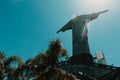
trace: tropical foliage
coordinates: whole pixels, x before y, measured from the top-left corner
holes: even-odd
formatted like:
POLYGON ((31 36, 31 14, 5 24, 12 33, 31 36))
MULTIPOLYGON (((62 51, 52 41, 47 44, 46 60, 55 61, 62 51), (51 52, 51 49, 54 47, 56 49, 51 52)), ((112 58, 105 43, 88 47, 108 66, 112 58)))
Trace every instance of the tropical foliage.
POLYGON ((45 52, 41 52, 33 58, 28 59, 27 61, 23 63, 22 59, 20 57, 16 56, 11 56, 7 58, 6 57, 4 53, 2 52, 0 52, 0 80, 4 80, 2 79, 7 78, 9 80, 27 80, 31 79, 40 80, 76 80, 76 77, 70 73, 66 71, 59 68, 58 63, 61 62, 62 58, 65 58, 62 60, 68 60, 69 58, 68 54, 67 53, 66 49, 62 48, 62 45, 60 39, 55 39, 57 40, 52 40, 49 45, 48 50, 45 52))

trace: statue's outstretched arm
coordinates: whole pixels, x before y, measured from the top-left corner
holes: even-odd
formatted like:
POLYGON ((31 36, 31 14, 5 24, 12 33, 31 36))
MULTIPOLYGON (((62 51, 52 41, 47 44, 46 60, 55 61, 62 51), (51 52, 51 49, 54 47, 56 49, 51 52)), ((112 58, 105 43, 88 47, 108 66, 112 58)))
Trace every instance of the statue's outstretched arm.
POLYGON ((88 19, 91 20, 95 19, 101 14, 108 12, 110 10, 103 10, 105 11, 96 12, 98 13, 93 13, 88 15, 88 19))
POLYGON ((110 10, 106 10, 98 12, 100 14, 102 14, 108 12, 110 10))
POLYGON ((57 32, 58 34, 61 30, 63 32, 67 30, 72 29, 73 20, 71 20, 66 24, 59 30, 57 32))

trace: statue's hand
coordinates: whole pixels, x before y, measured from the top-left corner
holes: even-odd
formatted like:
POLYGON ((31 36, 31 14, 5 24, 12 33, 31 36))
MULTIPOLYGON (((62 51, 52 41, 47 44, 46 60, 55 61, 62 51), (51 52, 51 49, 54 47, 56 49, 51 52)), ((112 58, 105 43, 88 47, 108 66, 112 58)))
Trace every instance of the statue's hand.
POLYGON ((102 14, 108 12, 110 10, 105 10, 97 13, 102 14))

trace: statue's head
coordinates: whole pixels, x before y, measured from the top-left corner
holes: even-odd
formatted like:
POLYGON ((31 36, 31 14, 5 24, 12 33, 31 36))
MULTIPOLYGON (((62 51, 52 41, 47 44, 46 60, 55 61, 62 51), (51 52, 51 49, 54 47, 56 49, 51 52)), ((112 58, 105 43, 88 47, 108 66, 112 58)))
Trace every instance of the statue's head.
POLYGON ((77 16, 74 16, 72 20, 74 21, 78 20, 79 16, 80 15, 75 15, 77 16))

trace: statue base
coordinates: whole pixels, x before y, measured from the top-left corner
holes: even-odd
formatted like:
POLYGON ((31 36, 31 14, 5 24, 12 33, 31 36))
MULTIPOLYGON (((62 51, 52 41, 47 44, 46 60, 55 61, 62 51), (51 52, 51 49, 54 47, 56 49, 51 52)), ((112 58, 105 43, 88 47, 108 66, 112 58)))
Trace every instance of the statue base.
POLYGON ((93 65, 94 64, 93 60, 93 56, 91 54, 85 53, 81 53, 83 54, 76 55, 71 57, 71 62, 70 63, 74 64, 78 64, 89 65, 93 65))

